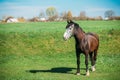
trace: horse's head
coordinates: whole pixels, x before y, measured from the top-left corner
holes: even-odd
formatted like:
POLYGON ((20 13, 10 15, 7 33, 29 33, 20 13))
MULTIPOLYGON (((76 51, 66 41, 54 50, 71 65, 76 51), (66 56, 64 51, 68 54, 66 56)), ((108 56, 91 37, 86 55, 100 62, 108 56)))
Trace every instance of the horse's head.
POLYGON ((66 31, 65 31, 63 36, 64 40, 68 40, 69 38, 73 36, 74 32, 74 22, 70 20, 71 21, 67 21, 68 24, 66 26, 66 31))

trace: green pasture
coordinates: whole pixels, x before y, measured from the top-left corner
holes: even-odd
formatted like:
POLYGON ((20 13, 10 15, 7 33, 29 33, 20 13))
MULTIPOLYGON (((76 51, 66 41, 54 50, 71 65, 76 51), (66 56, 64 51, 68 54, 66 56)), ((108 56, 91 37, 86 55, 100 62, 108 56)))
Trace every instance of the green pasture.
MULTIPOLYGON (((81 55, 81 75, 79 76, 73 74, 76 72, 76 62, 75 47, 74 38, 69 39, 68 41, 64 41, 63 38, 63 34, 65 30, 66 22, 46 22, 26 23, 8 23, 4 24, 0 23, 0 80, 119 80, 120 78, 120 21, 75 21, 82 27, 85 32, 94 32, 98 34, 100 38, 100 43, 96 67, 96 71, 94 72, 90 72, 90 76, 88 77, 85 76, 85 72, 84 55, 81 55)), ((91 67, 90 62, 89 63, 89 67, 91 67)))

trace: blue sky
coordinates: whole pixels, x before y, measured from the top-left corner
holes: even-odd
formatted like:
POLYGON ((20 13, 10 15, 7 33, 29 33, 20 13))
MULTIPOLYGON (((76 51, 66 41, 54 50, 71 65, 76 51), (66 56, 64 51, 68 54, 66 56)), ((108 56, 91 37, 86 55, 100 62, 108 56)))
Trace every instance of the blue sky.
POLYGON ((73 16, 77 16, 79 15, 81 11, 85 11, 87 16, 93 17, 97 16, 101 16, 104 17, 104 12, 108 10, 112 10, 114 11, 116 16, 120 16, 120 0, 73 0, 75 1, 71 0, 0 0, 0 18, 1 20, 3 16, 9 16, 20 17, 31 18, 37 16, 39 16, 40 11, 44 11, 44 13, 46 9, 51 6, 55 7, 59 13, 66 11, 70 11, 69 10, 72 12, 73 16))

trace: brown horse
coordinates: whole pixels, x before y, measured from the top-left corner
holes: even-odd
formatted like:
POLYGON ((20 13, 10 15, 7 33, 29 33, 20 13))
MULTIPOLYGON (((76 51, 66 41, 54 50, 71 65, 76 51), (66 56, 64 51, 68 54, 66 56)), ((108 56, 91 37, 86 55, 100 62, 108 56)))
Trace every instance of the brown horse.
POLYGON ((76 50, 77 64, 77 70, 76 75, 80 75, 80 54, 83 53, 84 53, 85 57, 86 71, 86 76, 89 76, 88 60, 88 56, 90 56, 91 63, 92 67, 91 66, 92 71, 95 71, 95 65, 97 57, 97 52, 99 45, 99 39, 98 35, 97 35, 93 33, 85 33, 82 29, 78 24, 70 20, 71 21, 67 21, 68 25, 67 23, 66 29, 66 33, 65 31, 63 38, 64 36, 64 40, 68 40, 71 36, 74 36, 76 44, 75 43, 76 50))

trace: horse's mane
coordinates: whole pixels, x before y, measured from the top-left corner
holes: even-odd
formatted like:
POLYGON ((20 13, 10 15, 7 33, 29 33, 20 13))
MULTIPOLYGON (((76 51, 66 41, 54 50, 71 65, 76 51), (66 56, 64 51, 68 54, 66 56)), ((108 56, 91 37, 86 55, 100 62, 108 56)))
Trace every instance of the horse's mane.
POLYGON ((69 24, 66 26, 66 28, 73 24, 74 24, 75 29, 77 30, 81 29, 80 30, 85 33, 81 27, 80 28, 79 24, 76 23, 71 20, 66 22, 69 24))
POLYGON ((81 27, 78 25, 80 24, 74 23, 74 27, 77 29, 75 30, 79 29, 85 33, 81 27))

